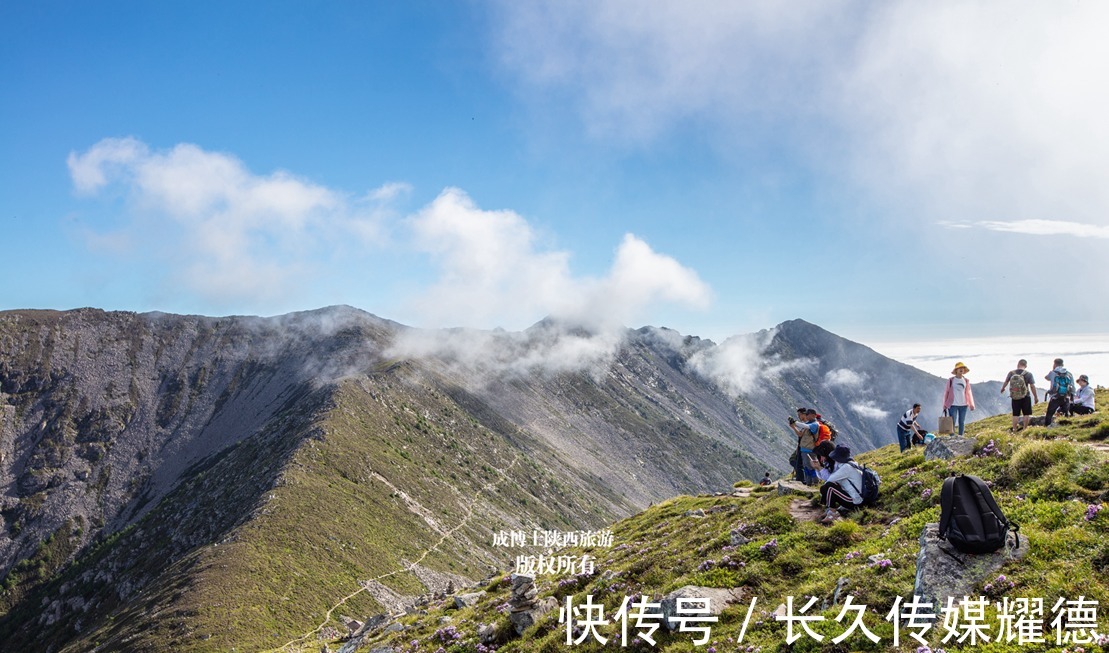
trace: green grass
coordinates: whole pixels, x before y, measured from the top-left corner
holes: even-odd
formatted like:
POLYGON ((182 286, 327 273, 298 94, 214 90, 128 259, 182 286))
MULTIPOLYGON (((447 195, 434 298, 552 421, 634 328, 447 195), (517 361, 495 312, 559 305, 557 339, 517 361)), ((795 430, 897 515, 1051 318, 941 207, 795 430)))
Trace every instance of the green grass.
MULTIPOLYGON (((994 484, 994 495, 1010 520, 1018 522, 1031 550, 1022 562, 1009 562, 1000 570, 1014 587, 976 589, 999 601, 1001 597, 1042 597, 1048 611, 1058 597, 1095 599, 1103 606, 1109 601, 1109 463, 1105 454, 1086 444, 1104 438, 1109 429, 1109 413, 1103 407, 1094 416, 1061 420, 1059 427, 1010 434, 1008 416, 993 417, 969 426, 968 433, 978 439, 976 455, 951 461, 925 461, 918 450, 902 455, 894 445, 858 457, 883 477, 879 504, 829 527, 810 522, 794 523, 786 511, 793 497, 766 492, 754 493, 752 498, 678 496, 615 524, 614 548, 570 551, 598 556, 596 575, 560 587, 558 577, 539 577, 540 594, 564 601, 569 594, 579 603, 588 594, 603 603, 611 617, 625 596, 641 594, 656 598, 687 584, 745 588, 759 598, 743 646, 761 647, 762 651, 888 650, 893 627, 882 619, 897 597, 911 598, 920 533, 925 523, 937 521, 942 480, 953 473, 975 474, 994 484), (819 612, 819 603, 829 600, 840 578, 855 602, 869 606, 863 622, 884 640, 879 646, 856 634, 838 647, 805 637, 786 649, 784 625, 768 616, 788 595, 802 606, 808 596, 818 596, 817 612, 827 620, 815 629, 831 637, 839 634, 838 606, 819 612), (737 548, 729 546, 729 532, 739 530, 752 541, 737 548), (1103 509, 1093 519, 1086 519, 1088 505, 1100 505, 1103 509), (869 556, 879 556, 892 562, 883 568, 868 561, 869 556), (683 516, 688 510, 704 509, 705 518, 683 516)), ((509 598, 507 584, 493 583, 478 607, 455 611, 433 604, 427 616, 404 618, 405 632, 379 638, 370 646, 386 642, 404 652, 435 650, 439 645, 435 633, 443 616, 463 635, 445 651, 470 653, 478 650, 476 629, 482 623, 496 623, 499 651, 598 651, 601 647, 591 640, 570 648, 554 612, 519 638, 509 636, 507 616, 495 608, 509 598)), ((748 605, 730 607, 712 629, 712 644, 718 651, 732 651, 748 605)), ((662 634, 653 650, 670 652, 695 650, 687 634, 662 634)), ((988 651, 1036 651, 1055 647, 975 646, 988 651)), ((615 625, 600 628, 603 635, 619 637, 615 625)), ((1109 392, 1098 391, 1097 400, 1102 407, 1109 401, 1109 392)), ((943 635, 938 625, 929 635, 943 635)), ((916 649, 902 641, 904 651, 916 649)))

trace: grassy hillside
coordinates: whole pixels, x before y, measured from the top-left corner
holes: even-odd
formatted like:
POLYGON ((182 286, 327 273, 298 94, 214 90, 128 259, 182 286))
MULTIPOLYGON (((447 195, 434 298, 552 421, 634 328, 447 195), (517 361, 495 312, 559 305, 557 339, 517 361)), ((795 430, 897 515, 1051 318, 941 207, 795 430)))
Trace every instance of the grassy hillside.
MULTIPOLYGON (((99 545, 45 585, 0 623, 0 633, 23 646, 61 645, 61 651, 256 651, 314 639, 321 628, 341 627, 340 614, 365 616, 389 610, 362 583, 373 579, 378 592, 409 597, 475 581, 507 563, 508 553, 492 549, 492 531, 506 528, 572 529, 600 525, 632 510, 620 497, 604 494, 597 482, 565 471, 555 454, 504 421, 480 422, 413 366, 401 365, 321 391, 314 412, 282 414, 270 428, 191 471, 183 485, 130 529, 99 545), (37 607, 40 595, 64 604, 56 621, 43 621, 37 607)), ((64 532, 50 541, 61 545, 69 535, 64 532)), ((49 545, 42 554, 57 556, 49 545)))
MULTIPOLYGON (((1045 608, 1045 630, 1050 631, 1051 607, 1059 597, 1096 599, 1104 607, 1109 599, 1109 509, 1109 466, 1105 449, 1109 447, 1109 391, 1096 394, 1100 410, 1092 416, 1063 419, 1056 428, 1035 427, 1017 434, 1008 434, 1009 416, 999 416, 974 424, 968 432, 979 442, 974 455, 950 461, 925 461, 919 448, 903 455, 892 445, 858 457, 878 471, 883 480, 880 504, 829 526, 796 519, 789 512, 798 496, 780 496, 773 489, 753 488, 749 498, 726 496, 677 497, 615 524, 613 548, 587 550, 600 559, 593 577, 539 577, 539 596, 574 597, 577 605, 588 594, 606 605, 606 616, 612 616, 625 596, 647 595, 655 599, 683 585, 740 588, 758 601, 741 647, 735 644, 750 602, 728 608, 713 628, 709 651, 762 650, 882 650, 890 647, 893 626, 882 619, 897 597, 912 597, 919 538, 924 524, 938 520, 942 479, 955 472, 975 474, 991 482, 997 500, 1009 518, 1019 523, 1031 549, 1023 561, 1011 561, 977 590, 986 597, 1042 597, 1045 608), (789 649, 785 644, 785 626, 770 615, 790 595, 800 608, 810 595, 819 599, 811 614, 822 614, 826 620, 812 628, 828 636, 822 644, 804 636, 789 649), (875 645, 858 633, 836 646, 828 641, 846 627, 835 622, 840 605, 818 612, 822 602, 830 603, 838 582, 855 602, 869 606, 863 622, 884 641, 875 645), (751 540, 746 544, 730 547, 730 533, 737 529, 751 540), (705 516, 688 516, 699 509, 705 516)), ((498 651, 600 650, 593 640, 567 647, 555 610, 518 638, 511 636, 505 606, 510 588, 505 575, 489 584, 476 607, 448 610, 449 601, 430 605, 427 614, 401 617, 405 630, 366 640, 360 651, 387 644, 397 651, 443 651, 458 653, 483 650, 476 635, 479 624, 495 624, 498 651)), ((691 634, 656 634, 658 651, 693 651, 691 634)), ((1056 650, 1053 632, 1048 632, 1049 645, 977 645, 975 651, 1056 650)), ((938 644, 944 633, 939 623, 927 636, 946 650, 959 650, 959 645, 938 644)), ((605 636, 619 635, 615 625, 600 628, 605 636)), ((911 641, 903 631, 902 648, 915 651, 911 641)), ((997 632, 997 622, 990 617, 991 635, 997 632)))

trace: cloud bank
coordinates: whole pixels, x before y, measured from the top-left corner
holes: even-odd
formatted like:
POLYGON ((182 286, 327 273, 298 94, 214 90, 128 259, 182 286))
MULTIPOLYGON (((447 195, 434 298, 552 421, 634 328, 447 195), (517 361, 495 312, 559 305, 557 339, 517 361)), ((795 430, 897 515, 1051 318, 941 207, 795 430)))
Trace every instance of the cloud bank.
POLYGON ((861 388, 866 382, 866 376, 846 368, 841 368, 828 371, 825 375, 824 380, 826 386, 830 388, 835 387, 841 387, 853 389, 861 388))
POLYGON ((850 409, 866 419, 875 420, 883 420, 889 417, 889 412, 878 407, 872 402, 857 402, 849 404, 850 409))
MULTIPOLYGON (((999 248, 987 246, 1003 232, 1019 235, 1071 237, 1064 244, 1077 256, 1089 253, 1079 238, 1109 238, 1109 188, 1102 172, 1109 167, 1109 123, 1104 117, 1109 100, 1109 42, 1101 29, 1109 20, 1109 5, 1102 3, 913 2, 906 0, 878 3, 808 2, 802 12, 795 5, 769 2, 644 4, 630 0, 571 1, 550 5, 503 1, 498 6, 497 41, 502 62, 527 97, 541 92, 536 111, 569 104, 593 138, 644 147, 691 129, 726 149, 762 141, 808 161, 819 177, 849 182, 882 218, 950 244, 952 234, 932 227, 942 222, 976 227, 959 240, 978 256, 1002 258, 999 248)), ((1100 285, 1109 284, 1109 267, 1090 273, 1100 285)))
POLYGON ((776 328, 755 333, 733 336, 717 346, 699 351, 690 357, 689 362, 694 370, 714 383, 731 396, 748 395, 757 392, 763 384, 772 382, 782 374, 793 370, 812 371, 817 367, 817 361, 809 358, 802 358, 785 360, 776 355, 766 353, 777 332, 776 328))
POLYGON ((416 296, 412 310, 422 315, 424 323, 443 324, 455 319, 467 324, 496 324, 518 329, 520 320, 545 321, 523 332, 494 332, 459 329, 408 332, 395 345, 393 355, 434 356, 475 372, 520 374, 588 369, 600 376, 625 340, 625 326, 645 317, 658 304, 673 304, 695 309, 708 307, 712 293, 695 271, 656 251, 634 235, 626 234, 616 249, 608 272, 600 277, 575 276, 570 269, 570 252, 540 248, 535 231, 523 217, 509 210, 482 210, 462 189, 448 188, 423 209, 407 219, 417 248, 429 256, 437 271, 437 281, 416 296))
POLYGON ((429 254, 438 271, 438 281, 417 299, 429 322, 438 323, 464 316, 483 324, 507 319, 535 321, 545 316, 593 329, 620 327, 643 318, 646 309, 659 303, 671 303, 697 309, 708 307, 712 293, 696 272, 666 255, 660 254, 634 235, 626 234, 617 248, 609 272, 601 278, 577 277, 570 272, 570 252, 539 249, 534 231, 522 216, 507 210, 482 210, 460 189, 450 188, 409 219, 417 247, 429 254))
POLYGON ((343 194, 282 171, 258 176, 231 154, 207 151, 193 144, 181 144, 160 152, 133 138, 107 138, 81 153, 71 152, 67 161, 75 191, 85 196, 101 196, 116 191, 124 197, 136 221, 114 232, 89 232, 89 246, 96 248, 111 244, 114 250, 164 260, 173 288, 184 289, 218 305, 251 304, 276 299, 306 279, 319 274, 318 259, 349 245, 372 246, 382 241, 381 221, 385 203, 404 190, 402 185, 390 184, 360 198, 343 194), (139 244, 153 251, 137 252, 139 244))

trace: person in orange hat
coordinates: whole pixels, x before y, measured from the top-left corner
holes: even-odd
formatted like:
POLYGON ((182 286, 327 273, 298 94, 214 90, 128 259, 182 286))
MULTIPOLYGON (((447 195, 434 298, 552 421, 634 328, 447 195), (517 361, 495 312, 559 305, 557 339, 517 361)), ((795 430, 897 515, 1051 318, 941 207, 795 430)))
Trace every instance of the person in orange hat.
POLYGON ((964 434, 967 409, 973 411, 975 407, 970 381, 965 375, 969 372, 969 368, 962 362, 957 362, 952 373, 954 375, 948 379, 944 393, 943 406, 946 413, 952 417, 957 426, 959 435, 964 434))

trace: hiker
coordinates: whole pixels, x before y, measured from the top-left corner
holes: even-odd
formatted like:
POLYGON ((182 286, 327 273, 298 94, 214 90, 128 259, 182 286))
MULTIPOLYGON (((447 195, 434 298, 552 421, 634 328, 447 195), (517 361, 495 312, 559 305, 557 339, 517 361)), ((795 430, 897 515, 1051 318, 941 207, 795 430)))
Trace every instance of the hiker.
POLYGON ((814 449, 812 455, 812 462, 818 478, 820 482, 826 482, 830 476, 832 463, 829 457, 835 446, 831 441, 825 441, 818 444, 814 449))
POLYGON ((1010 392, 1012 415, 1012 431, 1018 431, 1018 424, 1023 416, 1023 428, 1027 428, 1031 424, 1032 406, 1039 401, 1033 375, 1027 371, 1027 360, 1021 358, 1017 364, 1017 369, 1009 372, 1000 390, 1003 395, 1007 386, 1010 392))
POLYGON ((821 442, 833 440, 833 433, 829 424, 825 422, 820 414, 814 409, 807 409, 807 421, 817 424, 816 444, 820 444, 821 442))
POLYGON ((1048 407, 1045 415, 1044 426, 1049 428, 1056 412, 1066 415, 1070 415, 1070 404, 1075 392, 1075 381, 1072 375, 1063 367, 1063 358, 1055 358, 1053 368, 1045 377, 1049 384, 1048 389, 1048 407))
POLYGON ((967 409, 973 411, 975 407, 970 380, 964 376, 971 370, 963 363, 958 361, 946 385, 943 402, 944 411, 951 416, 958 426, 958 434, 963 436, 965 429, 965 424, 967 409))
MULTIPOLYGON (((800 436, 798 436, 798 444, 792 456, 789 458, 794 471, 794 477, 797 482, 805 482, 803 455, 800 449, 800 436)), ((804 407, 800 407, 796 409, 797 418, 790 417, 789 422, 791 429, 794 430, 796 436, 796 429, 793 428, 796 422, 805 422, 808 409, 804 407)))
POLYGON ((826 524, 831 523, 843 513, 851 511, 861 506, 863 501, 861 491, 863 483, 863 473, 853 462, 849 446, 837 445, 827 456, 830 469, 825 483, 820 490, 820 496, 825 505, 826 510, 821 522, 826 524))
POLYGON ((767 471, 760 483, 761 486, 768 486, 772 484, 771 476, 771 472, 767 471))
POLYGON ((812 465, 812 460, 810 455, 817 443, 817 436, 819 432, 819 422, 811 417, 816 412, 809 408, 804 415, 804 421, 800 421, 790 418, 789 426, 798 435, 798 447, 804 474, 804 483, 808 485, 814 485, 816 481, 816 472, 812 465))
POLYGON ((922 409, 920 403, 914 403, 912 407, 903 414, 897 424, 897 435, 901 453, 909 449, 915 441, 920 442, 924 442, 924 434, 923 430, 916 422, 917 417, 920 413, 922 409))
POLYGON ((1094 390, 1089 384, 1088 376, 1084 374, 1078 377, 1076 381, 1078 388, 1071 406, 1072 413, 1080 415, 1087 415, 1095 412, 1095 405, 1094 390))

